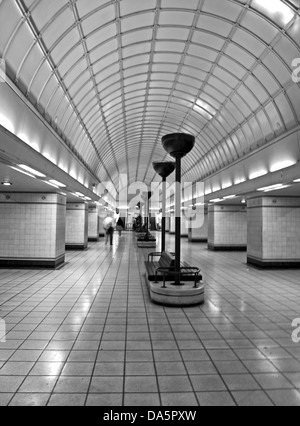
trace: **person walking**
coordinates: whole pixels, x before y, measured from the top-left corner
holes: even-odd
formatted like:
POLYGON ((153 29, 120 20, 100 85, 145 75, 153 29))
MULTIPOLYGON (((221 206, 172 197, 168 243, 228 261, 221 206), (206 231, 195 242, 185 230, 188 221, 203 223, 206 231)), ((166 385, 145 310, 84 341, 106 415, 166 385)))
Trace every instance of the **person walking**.
POLYGON ((109 244, 108 243, 108 239, 110 238, 110 243, 111 247, 113 244, 114 226, 114 221, 112 217, 108 214, 107 215, 103 222, 103 227, 106 232, 106 240, 105 245, 109 244))
POLYGON ((120 238, 122 235, 122 231, 124 230, 124 226, 123 222, 121 218, 119 218, 117 222, 116 230, 118 231, 119 235, 120 238))

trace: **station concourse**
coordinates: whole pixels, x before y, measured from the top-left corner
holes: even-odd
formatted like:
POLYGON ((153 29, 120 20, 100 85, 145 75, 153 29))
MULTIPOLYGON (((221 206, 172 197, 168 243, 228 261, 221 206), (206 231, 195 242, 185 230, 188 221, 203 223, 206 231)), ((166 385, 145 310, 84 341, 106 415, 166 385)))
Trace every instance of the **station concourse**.
POLYGON ((0 0, 0 406, 154 406, 300 406, 300 5, 299 0, 53 0, 0 0), (206 298, 195 306, 172 306, 152 302, 145 267, 149 254, 163 247, 163 253, 175 253, 175 284, 184 286, 182 275, 176 276, 183 262, 200 269, 206 298), (174 151, 164 149, 168 135, 182 135, 186 141, 192 136, 193 146, 164 180, 168 189, 162 187, 161 178, 152 165, 174 162, 174 151), (120 218, 125 228, 113 234, 113 246, 105 245, 104 221, 109 216, 114 227, 120 218), (137 240, 151 235, 154 248, 143 248, 137 240))

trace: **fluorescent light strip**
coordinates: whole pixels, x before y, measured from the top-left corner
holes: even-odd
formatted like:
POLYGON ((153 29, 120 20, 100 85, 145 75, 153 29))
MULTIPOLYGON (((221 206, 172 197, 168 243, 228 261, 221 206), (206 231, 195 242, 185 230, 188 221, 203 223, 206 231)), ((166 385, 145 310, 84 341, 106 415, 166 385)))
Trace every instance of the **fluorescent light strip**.
POLYGON ((257 189, 259 191, 264 191, 262 192, 267 191, 274 190, 278 188, 280 188, 284 185, 282 184, 277 184, 273 185, 257 189))
POLYGON ((32 178, 36 179, 36 177, 29 173, 12 166, 10 166, 12 169, 17 171, 18 172, 28 176, 32 178))
POLYGON ((232 195, 224 197, 225 201, 227 199, 232 199, 236 198, 236 195, 232 195))
POLYGON ((300 183, 300 179, 296 179, 295 181, 294 179, 294 183, 300 183))
POLYGON ((290 185, 283 185, 281 186, 276 188, 270 189, 264 191, 265 193, 279 190, 284 189, 290 187, 290 185))
POLYGON ((32 168, 25 165, 19 165, 17 166, 21 168, 22 169, 23 169, 28 172, 36 176, 45 178, 47 176, 39 172, 34 169, 32 169, 32 168))
POLYGON ((52 182, 51 183, 58 186, 59 187, 65 188, 67 186, 55 180, 51 180, 48 182, 52 182))
POLYGON ((53 184, 53 183, 46 181, 42 181, 45 183, 49 185, 58 189, 60 188, 58 186, 53 184))
POLYGON ((212 203, 216 203, 224 201, 224 199, 218 198, 216 199, 211 200, 208 202, 212 203))

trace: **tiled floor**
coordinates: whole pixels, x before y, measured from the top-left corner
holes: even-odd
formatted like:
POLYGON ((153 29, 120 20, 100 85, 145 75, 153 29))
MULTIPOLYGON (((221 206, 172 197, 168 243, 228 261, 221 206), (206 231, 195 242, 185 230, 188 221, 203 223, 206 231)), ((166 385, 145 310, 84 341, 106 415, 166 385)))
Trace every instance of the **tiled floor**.
MULTIPOLYGON (((104 243, 92 243, 86 252, 67 252, 67 266, 57 271, 37 270, 0 270, 0 294, 1 316, 7 322, 7 342, 0 344, 0 405, 71 405, 164 406, 277 405, 300 405, 300 345, 292 342, 292 320, 300 316, 300 292, 299 271, 262 271, 247 267, 245 253, 209 253, 204 244, 190 245, 183 239, 184 257, 192 263, 201 266, 207 286, 205 306, 184 309, 164 308, 150 303, 143 275, 144 271, 143 260, 146 252, 138 251, 133 234, 124 234, 119 244, 117 236, 113 249, 104 247, 104 243)), ((168 237, 170 248, 174 245, 173 237, 168 237)))

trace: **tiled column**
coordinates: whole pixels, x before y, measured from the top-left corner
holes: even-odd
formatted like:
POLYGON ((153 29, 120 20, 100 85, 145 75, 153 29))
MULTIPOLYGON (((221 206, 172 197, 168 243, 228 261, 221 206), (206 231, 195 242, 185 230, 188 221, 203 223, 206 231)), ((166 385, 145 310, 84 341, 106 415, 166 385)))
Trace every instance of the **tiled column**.
POLYGON ((189 231, 189 242, 207 242, 208 240, 208 211, 206 210, 204 215, 203 218, 204 219, 203 226, 199 228, 190 228, 189 231))
POLYGON ((98 214, 99 230, 99 237, 104 237, 105 235, 105 231, 103 227, 103 220, 104 220, 106 216, 106 212, 103 206, 100 206, 98 210, 98 214))
POLYGON ((166 232, 169 233, 170 231, 170 217, 166 217, 166 232))
POLYGON ((64 263, 65 259, 65 241, 66 199, 64 196, 56 194, 43 194, 12 193, 8 194, 0 194, 0 266, 5 267, 23 267, 33 266, 54 268, 64 263))
POLYGON ((260 197, 248 201, 248 263, 263 267, 300 267, 300 198, 274 197, 260 197))
POLYGON ((88 208, 87 204, 83 203, 67 203, 66 228, 66 248, 74 250, 74 249, 83 250, 87 248, 88 244, 88 208))
POLYGON ((246 250, 247 246, 247 210, 245 206, 235 205, 211 205, 208 209, 208 248, 211 250, 246 250))
POLYGON ((171 214, 170 219, 170 229, 169 231, 171 235, 175 235, 175 215, 173 214, 171 214))
POLYGON ((98 214, 98 210, 97 206, 90 206, 88 212, 88 240, 90 241, 94 241, 98 242, 99 240, 99 225, 98 214))
POLYGON ((189 227, 189 220, 185 218, 184 214, 182 217, 181 224, 181 237, 183 238, 188 237, 189 227))

